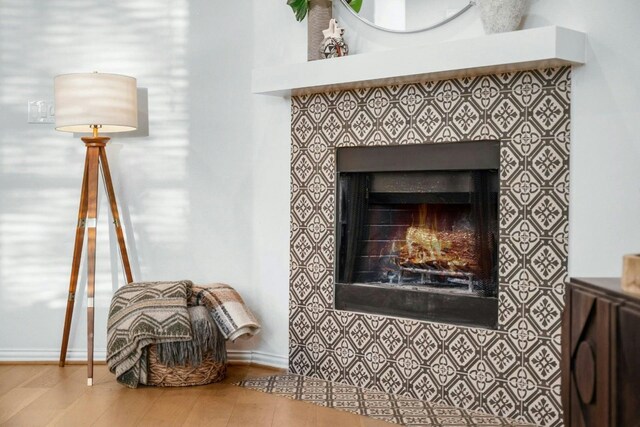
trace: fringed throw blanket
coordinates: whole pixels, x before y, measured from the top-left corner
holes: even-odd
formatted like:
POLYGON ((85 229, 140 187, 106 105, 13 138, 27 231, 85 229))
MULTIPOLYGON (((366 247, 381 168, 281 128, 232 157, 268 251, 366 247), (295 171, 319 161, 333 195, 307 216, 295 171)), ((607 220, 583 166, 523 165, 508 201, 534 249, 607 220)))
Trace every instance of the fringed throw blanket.
POLYGON ((192 285, 190 281, 169 282, 131 283, 117 290, 112 299, 109 313, 107 337, 107 364, 111 372, 115 373, 118 382, 135 389, 139 383, 147 384, 147 345, 169 342, 192 341, 191 325, 187 305, 187 299, 192 285))
POLYGON ((118 382, 132 388, 147 383, 148 345, 156 344, 159 361, 167 366, 186 365, 198 366, 210 351, 218 362, 226 362, 225 338, 233 340, 244 335, 253 336, 261 329, 259 324, 238 293, 230 286, 221 284, 196 286, 189 280, 175 282, 142 282, 129 284, 117 290, 113 296, 109 313, 107 337, 107 364, 111 372, 116 374, 118 382))
POLYGON ((184 366, 189 365, 195 367, 200 366, 207 355, 211 353, 215 361, 220 362, 226 362, 226 346, 225 339, 217 326, 214 322, 207 308, 203 306, 188 307, 193 337, 192 341, 182 341, 166 343, 161 343, 156 346, 158 359, 163 365, 172 366, 184 366))
POLYGON ((211 315, 226 339, 233 341, 242 336, 250 337, 256 334, 260 331, 260 326, 257 320, 253 314, 248 308, 241 297, 231 286, 220 283, 201 286, 195 284, 192 288, 192 293, 189 301, 189 305, 203 305, 211 310, 211 315))

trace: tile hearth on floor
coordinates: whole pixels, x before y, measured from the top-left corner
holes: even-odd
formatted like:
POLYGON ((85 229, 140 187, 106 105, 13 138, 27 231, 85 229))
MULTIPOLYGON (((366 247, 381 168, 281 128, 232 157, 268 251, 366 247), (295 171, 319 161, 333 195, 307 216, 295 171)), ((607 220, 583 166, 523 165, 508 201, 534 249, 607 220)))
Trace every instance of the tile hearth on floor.
POLYGON ((236 384, 247 388, 327 407, 370 417, 405 426, 443 427, 474 426, 532 426, 517 421, 477 412, 390 394, 293 374, 283 374, 242 380, 236 384))

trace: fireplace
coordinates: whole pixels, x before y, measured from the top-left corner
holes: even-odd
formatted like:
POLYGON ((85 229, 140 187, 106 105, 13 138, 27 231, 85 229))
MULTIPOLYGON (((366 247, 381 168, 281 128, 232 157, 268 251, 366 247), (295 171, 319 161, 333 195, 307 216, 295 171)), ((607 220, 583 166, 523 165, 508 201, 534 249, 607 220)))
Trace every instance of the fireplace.
MULTIPOLYGON (((290 369, 294 373, 520 419, 536 425, 560 426, 560 328, 565 283, 567 279, 571 68, 566 67, 293 96, 291 130, 290 369), (339 249, 344 243, 344 222, 340 178, 352 174, 404 174, 411 175, 464 172, 471 174, 478 170, 499 171, 499 197, 498 288, 481 295, 459 286, 443 289, 416 284, 400 287, 385 277, 362 283, 344 280, 344 261, 339 249), (482 152, 492 143, 491 155, 482 152)), ((465 191, 441 189, 433 195, 399 201, 392 191, 378 191, 376 195, 393 197, 380 205, 403 204, 414 211, 415 225, 420 225, 420 208, 406 205, 435 205, 432 198, 444 196, 472 197, 465 191)), ((463 206, 447 203, 434 209, 460 210, 463 206)), ((436 214, 437 231, 444 230, 443 220, 436 214)), ((456 177, 470 189, 469 177, 456 177)), ((415 183, 426 178, 410 178, 415 183)))
POLYGON ((475 141, 445 144, 430 144, 337 149, 337 242, 335 302, 338 309, 490 328, 496 328, 498 315, 498 288, 497 253, 498 245, 499 143, 495 141, 475 141))

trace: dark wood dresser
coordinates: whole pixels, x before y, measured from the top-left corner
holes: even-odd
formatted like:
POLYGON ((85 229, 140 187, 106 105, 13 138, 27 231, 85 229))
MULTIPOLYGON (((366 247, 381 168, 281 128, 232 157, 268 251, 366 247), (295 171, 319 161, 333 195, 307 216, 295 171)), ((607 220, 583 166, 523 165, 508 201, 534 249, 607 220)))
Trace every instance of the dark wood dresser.
POLYGON ((628 427, 640 426, 640 295, 630 294, 622 291, 619 278, 573 278, 567 285, 565 298, 566 304, 563 320, 562 341, 562 395, 565 427, 605 427, 609 426, 628 427))

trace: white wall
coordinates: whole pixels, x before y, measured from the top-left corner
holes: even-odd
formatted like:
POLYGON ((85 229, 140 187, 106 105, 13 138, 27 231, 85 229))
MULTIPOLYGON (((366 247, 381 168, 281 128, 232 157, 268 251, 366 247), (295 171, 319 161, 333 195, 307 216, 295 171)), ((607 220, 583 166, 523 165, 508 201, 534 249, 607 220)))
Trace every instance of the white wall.
MULTIPOLYGON (((259 303, 258 313, 265 324, 264 330, 257 338, 260 351, 288 358, 289 241, 290 137, 290 100, 286 98, 253 95, 253 123, 254 131, 252 151, 253 191, 253 252, 252 273, 254 277, 254 296, 259 303)), ((254 67, 306 61, 306 22, 298 24, 286 3, 278 0, 253 0, 254 26, 254 67)))
MULTIPOLYGON (((52 98, 52 76, 63 72, 100 70, 134 75, 149 91, 150 137, 118 139, 108 148, 128 235, 136 280, 190 278, 196 281, 226 281, 236 286, 263 322, 263 333, 251 341, 232 345, 232 350, 254 349, 263 361, 281 363, 287 353, 289 161, 289 99, 250 95, 251 67, 306 60, 306 23, 297 23, 284 1, 222 2, 206 0, 79 0, 71 3, 59 0, 2 0, 0 10, 0 357, 57 357, 63 320, 84 149, 79 140, 54 131, 51 125, 26 125, 26 101, 52 98)), ((577 276, 620 274, 621 254, 638 251, 640 244, 640 142, 639 88, 636 77, 640 71, 640 36, 634 21, 640 14, 640 3, 628 1, 570 0, 532 0, 524 27, 558 24, 589 33, 588 64, 573 71, 570 273, 577 276)), ((396 35, 372 30, 336 7, 353 54, 483 34, 476 7, 445 27, 417 35, 396 35)), ((107 305, 118 276, 112 274, 104 199, 99 223, 96 349, 104 349, 107 305)), ((82 285, 72 333, 72 354, 81 358, 85 343, 84 293, 82 285)))
MULTIPOLYGON (((57 358, 62 330, 85 147, 77 138, 54 131, 52 125, 30 125, 26 123, 26 101, 52 98, 53 76, 61 73, 96 70, 134 75, 149 94, 150 137, 143 138, 115 138, 108 151, 125 224, 128 228, 129 247, 136 280, 164 280, 190 278, 196 282, 225 281, 235 286, 263 320, 266 337, 275 327, 265 310, 254 280, 254 166, 253 99, 250 93, 250 77, 253 59, 253 9, 250 2, 224 2, 205 0, 48 0, 3 0, 0 4, 0 326, 0 358, 57 358)), ((106 312, 114 286, 111 262, 106 203, 103 198, 99 224, 96 332, 97 357, 103 356, 106 334, 106 312)), ((70 346, 72 358, 83 357, 85 346, 85 287, 80 284, 70 346)), ((258 348, 259 340, 232 345, 233 349, 258 348)), ((286 354, 286 336, 273 352, 286 354)), ((286 250, 280 262, 286 270, 286 250)))

